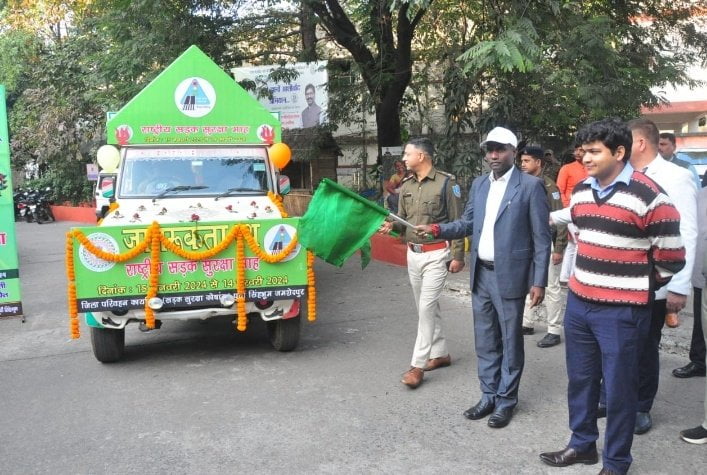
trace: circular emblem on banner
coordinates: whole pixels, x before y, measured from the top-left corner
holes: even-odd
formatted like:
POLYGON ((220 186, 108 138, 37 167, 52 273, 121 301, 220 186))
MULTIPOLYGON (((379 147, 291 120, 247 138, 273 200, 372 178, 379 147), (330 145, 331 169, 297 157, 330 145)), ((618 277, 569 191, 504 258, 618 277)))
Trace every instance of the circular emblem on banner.
MULTIPOLYGON (((95 272, 104 272, 112 268, 115 264, 114 262, 106 261, 94 255, 82 245, 81 245, 78 252, 81 263, 88 269, 95 272)), ((117 241, 111 236, 104 233, 93 233, 87 236, 87 239, 95 246, 106 252, 114 254, 118 253, 119 247, 117 241)))
POLYGON ((177 108, 184 114, 190 117, 202 117, 208 114, 212 110, 215 105, 216 99, 216 93, 214 87, 205 79, 198 77, 192 77, 181 81, 175 90, 174 98, 177 108))
MULTIPOLYGON (((294 227, 287 224, 282 224, 271 227, 265 234, 263 243, 265 248, 269 254, 276 254, 280 252, 289 245, 296 233, 296 229, 294 227)), ((282 262, 285 262, 294 259, 299 254, 301 247, 299 243, 295 248, 282 262)))

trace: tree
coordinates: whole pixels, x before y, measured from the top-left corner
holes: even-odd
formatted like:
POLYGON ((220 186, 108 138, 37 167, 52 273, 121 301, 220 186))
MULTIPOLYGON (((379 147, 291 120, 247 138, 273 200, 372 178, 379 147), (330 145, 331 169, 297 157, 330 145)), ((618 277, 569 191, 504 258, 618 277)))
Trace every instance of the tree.
POLYGON ((636 117, 642 105, 655 105, 665 100, 654 89, 669 84, 698 85, 685 74, 688 67, 707 59, 707 31, 703 17, 694 17, 694 2, 679 0, 647 0, 642 2, 572 1, 543 0, 534 3, 532 10, 522 1, 495 1, 486 18, 484 37, 458 58, 467 75, 483 84, 488 105, 483 114, 483 120, 498 123, 502 121, 522 131, 529 140, 540 140, 553 135, 568 143, 578 127, 587 122, 609 116, 636 117))
POLYGON ((20 167, 27 163, 34 163, 42 175, 42 180, 51 182, 59 198, 77 201, 88 199, 91 190, 85 176, 85 165, 94 161, 96 148, 105 141, 104 132, 106 112, 117 110, 138 92, 194 41, 217 61, 228 63, 225 31, 233 20, 227 15, 222 15, 223 1, 149 1, 101 0, 93 2, 55 2, 63 7, 74 6, 75 10, 62 10, 64 16, 48 16, 42 10, 30 11, 25 19, 6 15, 11 21, 8 30, 0 35, 0 47, 14 45, 9 40, 23 31, 39 40, 35 55, 26 64, 15 57, 15 63, 0 74, 10 77, 23 78, 15 90, 16 98, 10 111, 10 121, 14 167, 20 167), (46 36, 42 21, 52 24, 61 17, 61 36, 46 36))
POLYGON ((432 0, 424 1, 365 0, 347 3, 351 8, 350 12, 345 11, 338 0, 303 0, 319 18, 320 23, 330 36, 350 53, 357 65, 364 83, 373 101, 377 125, 378 147, 397 146, 402 143, 400 110, 401 102, 412 77, 412 67, 413 63, 412 46, 416 28, 427 11, 432 0))

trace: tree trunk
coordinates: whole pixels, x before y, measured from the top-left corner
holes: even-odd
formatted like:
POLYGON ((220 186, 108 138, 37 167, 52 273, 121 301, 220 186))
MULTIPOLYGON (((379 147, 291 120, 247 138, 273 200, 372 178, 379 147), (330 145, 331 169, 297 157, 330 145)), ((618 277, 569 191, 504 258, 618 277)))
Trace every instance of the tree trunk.
POLYGON ((310 62, 318 60, 316 49, 317 38, 316 37, 316 18, 309 4, 305 2, 302 2, 300 12, 300 26, 302 46, 302 51, 299 57, 299 60, 305 62, 310 62))
POLYGON ((376 107, 377 136, 378 148, 378 156, 377 163, 381 172, 381 182, 388 179, 392 175, 393 169, 393 160, 399 157, 382 153, 382 147, 392 147, 401 145, 401 121, 398 102, 384 99, 376 107))

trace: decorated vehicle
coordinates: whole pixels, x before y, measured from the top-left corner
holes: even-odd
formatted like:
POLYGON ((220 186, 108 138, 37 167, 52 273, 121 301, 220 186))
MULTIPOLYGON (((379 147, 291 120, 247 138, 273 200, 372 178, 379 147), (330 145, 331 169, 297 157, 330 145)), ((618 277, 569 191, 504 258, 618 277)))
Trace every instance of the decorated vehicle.
POLYGON ((313 256, 297 242, 298 218, 287 217, 281 198, 289 189, 289 180, 278 172, 290 160, 290 148, 280 142, 280 122, 197 48, 193 45, 107 122, 107 143, 98 152, 98 162, 106 176, 115 173, 114 194, 105 216, 96 227, 73 228, 67 235, 67 275, 69 283, 69 310, 72 338, 80 335, 79 314, 90 328, 94 356, 101 362, 116 362, 124 354, 126 325, 134 321, 144 330, 158 329, 164 321, 212 318, 230 314, 238 331, 245 331, 251 316, 265 320, 271 344, 279 351, 294 350, 299 340, 301 315, 315 319, 313 256))

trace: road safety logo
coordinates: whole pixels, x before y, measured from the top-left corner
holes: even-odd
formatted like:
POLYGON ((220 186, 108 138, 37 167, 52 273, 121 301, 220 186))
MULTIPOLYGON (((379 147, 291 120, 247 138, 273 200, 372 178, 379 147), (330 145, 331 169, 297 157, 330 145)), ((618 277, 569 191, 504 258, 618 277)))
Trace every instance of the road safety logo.
MULTIPOLYGON (((270 254, 276 254, 280 252, 289 245, 296 233, 296 228, 287 224, 282 224, 271 227, 265 234, 263 243, 266 251, 270 254)), ((283 261, 284 262, 294 259, 300 251, 302 245, 298 244, 295 248, 283 261)))
POLYGON ((214 108, 216 101, 216 93, 214 87, 205 79, 198 77, 192 77, 184 80, 176 87, 174 95, 175 104, 180 111, 187 116, 195 118, 205 116, 214 108))

